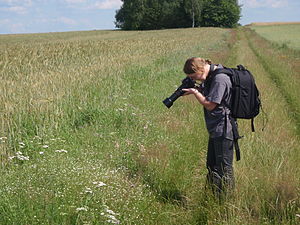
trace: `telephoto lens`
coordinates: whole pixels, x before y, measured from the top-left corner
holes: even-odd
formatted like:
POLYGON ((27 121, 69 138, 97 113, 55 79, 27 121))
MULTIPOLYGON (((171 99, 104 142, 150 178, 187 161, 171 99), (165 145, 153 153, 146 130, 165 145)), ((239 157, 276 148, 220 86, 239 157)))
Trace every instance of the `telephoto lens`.
POLYGON ((182 80, 182 83, 172 95, 164 100, 163 103, 166 107, 170 108, 177 99, 184 94, 184 91, 181 90, 187 88, 191 88, 195 87, 195 81, 188 77, 186 77, 186 78, 182 80))

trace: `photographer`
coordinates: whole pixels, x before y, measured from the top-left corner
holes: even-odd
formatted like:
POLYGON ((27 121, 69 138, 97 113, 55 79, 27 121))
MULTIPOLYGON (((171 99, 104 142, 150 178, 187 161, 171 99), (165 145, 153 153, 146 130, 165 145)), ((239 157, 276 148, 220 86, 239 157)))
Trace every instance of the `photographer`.
POLYGON ((201 90, 194 88, 183 89, 185 92, 184 96, 193 94, 201 105, 204 107, 204 114, 206 125, 209 135, 207 158, 207 166, 208 172, 207 179, 215 195, 220 198, 222 193, 231 192, 234 188, 233 159, 233 137, 232 126, 230 120, 230 109, 226 106, 229 106, 231 102, 232 90, 232 84, 229 77, 226 74, 220 73, 210 77, 213 71, 218 68, 223 68, 223 65, 215 65, 211 63, 211 61, 196 57, 188 59, 185 63, 183 71, 190 78, 195 81, 202 81, 201 90))

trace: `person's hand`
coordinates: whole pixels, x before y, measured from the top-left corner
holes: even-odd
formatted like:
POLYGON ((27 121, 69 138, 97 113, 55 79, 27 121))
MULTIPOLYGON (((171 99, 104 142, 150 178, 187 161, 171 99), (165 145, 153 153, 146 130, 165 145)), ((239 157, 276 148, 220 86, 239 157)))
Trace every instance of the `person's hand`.
POLYGON ((181 89, 186 92, 183 94, 184 96, 187 95, 194 94, 198 93, 198 90, 194 88, 191 88, 187 89, 181 89))

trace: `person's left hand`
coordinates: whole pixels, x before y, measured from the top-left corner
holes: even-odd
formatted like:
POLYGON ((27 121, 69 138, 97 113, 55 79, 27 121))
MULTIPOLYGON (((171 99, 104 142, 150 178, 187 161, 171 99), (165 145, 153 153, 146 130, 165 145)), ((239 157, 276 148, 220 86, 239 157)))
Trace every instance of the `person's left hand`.
POLYGON ((198 93, 198 90, 194 88, 191 88, 187 89, 181 89, 186 92, 182 95, 184 96, 192 94, 194 94, 198 93))

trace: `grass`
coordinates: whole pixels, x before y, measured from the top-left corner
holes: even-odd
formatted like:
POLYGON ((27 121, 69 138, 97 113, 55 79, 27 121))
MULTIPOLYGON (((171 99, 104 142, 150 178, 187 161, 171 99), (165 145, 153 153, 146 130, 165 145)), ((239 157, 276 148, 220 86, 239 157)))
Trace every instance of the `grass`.
MULTIPOLYGON (((282 90, 272 79, 272 74, 265 65, 280 66, 255 48, 262 42, 247 31, 212 28, 199 28, 157 31, 99 31, 20 35, 13 36, 1 35, 0 49, 1 91, 1 142, 0 146, 1 156, 0 205, 0 224, 239 224, 297 224, 299 212, 299 149, 298 134, 295 125, 296 117, 289 115, 287 108, 296 106, 299 100, 288 101, 287 94, 292 96, 299 83, 293 82, 283 95, 282 90), (237 183, 237 195, 225 204, 217 204, 205 188, 206 167, 205 161, 207 138, 201 107, 193 98, 179 98, 169 110, 160 102, 172 93, 184 77, 182 70, 184 61, 190 56, 200 56, 232 66, 242 63, 249 67, 255 75, 262 94, 262 99, 270 121, 267 125, 267 132, 261 132, 263 117, 259 116, 256 121, 258 133, 250 134, 250 121, 240 121, 240 129, 245 138, 241 142, 242 160, 235 164, 237 183)), ((278 51, 267 45, 270 52, 278 51)), ((291 59, 290 55, 286 55, 286 60, 291 59)), ((287 82, 283 76, 282 83, 287 82)))
POLYGON ((293 49, 300 50, 300 24, 283 24, 279 25, 277 24, 273 24, 275 25, 255 26, 251 26, 251 29, 255 30, 258 34, 270 41, 275 42, 278 47, 283 48, 289 48, 293 49))

